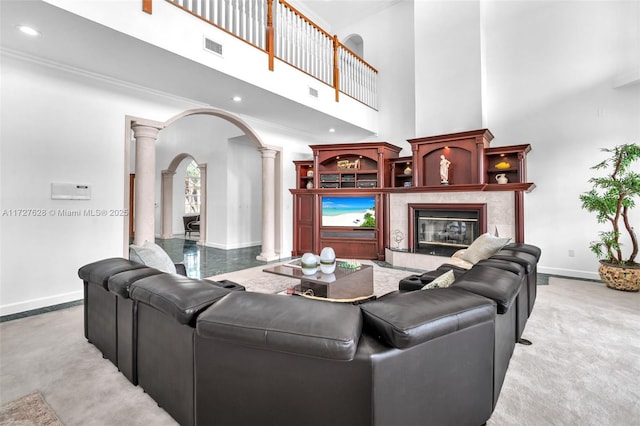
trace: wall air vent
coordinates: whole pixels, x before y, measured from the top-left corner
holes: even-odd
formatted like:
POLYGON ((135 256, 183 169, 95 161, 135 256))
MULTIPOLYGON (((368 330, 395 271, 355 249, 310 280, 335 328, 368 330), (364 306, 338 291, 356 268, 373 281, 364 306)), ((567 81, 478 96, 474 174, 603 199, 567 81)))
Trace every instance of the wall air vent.
POLYGON ((315 98, 318 98, 318 94, 319 94, 317 89, 310 87, 309 88, 309 95, 315 98))
POLYGON ((205 50, 206 50, 221 56, 223 55, 223 45, 206 37, 204 37, 204 46, 205 50))

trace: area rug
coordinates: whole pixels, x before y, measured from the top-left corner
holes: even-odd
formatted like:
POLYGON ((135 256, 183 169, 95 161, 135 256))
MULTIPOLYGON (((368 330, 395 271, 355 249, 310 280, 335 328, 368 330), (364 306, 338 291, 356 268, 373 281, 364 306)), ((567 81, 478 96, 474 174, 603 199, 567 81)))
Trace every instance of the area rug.
POLYGON ((0 408, 0 425, 15 426, 62 426, 63 424, 50 406, 46 402, 40 392, 34 391, 15 400, 7 403, 0 408))
MULTIPOLYGON (((278 264, 268 264, 268 265, 256 267, 209 277, 206 279, 218 281, 225 279, 232 281, 242 285, 249 291, 264 293, 278 293, 284 291, 288 288, 299 284, 299 280, 264 272, 263 269, 277 265, 278 264)), ((362 264, 369 264, 373 266, 374 286, 374 295, 381 296, 390 292, 398 289, 398 284, 401 279, 413 274, 413 272, 381 266, 373 262, 367 261, 361 261, 362 264)))

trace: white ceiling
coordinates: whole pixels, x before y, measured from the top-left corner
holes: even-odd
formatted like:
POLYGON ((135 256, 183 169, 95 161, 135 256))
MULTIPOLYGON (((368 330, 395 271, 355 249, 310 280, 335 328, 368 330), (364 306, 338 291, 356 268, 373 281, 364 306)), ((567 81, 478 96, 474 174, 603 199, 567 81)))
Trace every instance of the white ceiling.
MULTIPOLYGON (((366 139, 372 136, 370 132, 346 122, 319 112, 199 64, 60 9, 38 0, 0 0, 0 45, 5 52, 34 57, 49 62, 105 76, 149 89, 192 100, 237 114, 251 116, 269 123, 317 135, 319 141, 326 143, 343 142, 366 139), (28 24, 38 29, 43 35, 35 38, 25 36, 16 29, 18 24, 28 24), (244 98, 243 103, 233 103, 230 98, 241 92, 244 98), (329 133, 328 128, 336 128, 336 133, 329 133), (202 81, 212 82, 203 87, 202 81)), ((336 4, 351 8, 364 8, 365 1, 340 1, 308 1, 325 19, 337 19, 330 10, 330 4, 336 4)), ((379 0, 381 4, 393 3, 399 0, 379 0)))
POLYGON ((357 19, 372 15, 401 1, 409 1, 407 0, 295 0, 295 4, 301 4, 300 8, 303 13, 308 12, 311 16, 309 18, 319 17, 322 20, 330 27, 329 32, 334 33, 338 30, 357 19))

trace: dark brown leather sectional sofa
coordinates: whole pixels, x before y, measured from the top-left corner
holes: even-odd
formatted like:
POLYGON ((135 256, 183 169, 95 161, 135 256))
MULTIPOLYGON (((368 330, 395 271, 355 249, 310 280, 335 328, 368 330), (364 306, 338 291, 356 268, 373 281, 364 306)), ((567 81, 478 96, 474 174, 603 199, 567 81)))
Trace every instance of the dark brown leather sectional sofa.
POLYGON ((85 285, 85 336, 135 384, 140 386, 181 425, 254 425, 258 424, 303 425, 482 425, 491 417, 513 348, 520 337, 519 311, 530 305, 529 276, 534 273, 539 253, 530 245, 503 249, 510 259, 492 259, 467 271, 456 270, 457 279, 452 287, 420 291, 416 279, 426 283, 441 271, 410 277, 399 284, 399 290, 360 305, 312 300, 301 297, 247 292, 236 283, 199 280, 165 273, 119 258, 106 259, 81 267, 78 273, 85 285), (513 259, 529 251, 537 252, 525 261, 513 259))

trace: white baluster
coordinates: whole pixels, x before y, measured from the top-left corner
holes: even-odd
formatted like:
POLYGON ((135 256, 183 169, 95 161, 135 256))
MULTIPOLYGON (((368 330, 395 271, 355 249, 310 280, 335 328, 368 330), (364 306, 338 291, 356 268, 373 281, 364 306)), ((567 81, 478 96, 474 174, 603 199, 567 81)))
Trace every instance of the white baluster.
POLYGON ((241 13, 240 6, 240 0, 235 0, 234 4, 235 3, 233 11, 233 15, 234 29, 231 31, 235 34, 239 36, 241 35, 240 24, 241 13))
POLYGON ((255 20, 253 14, 253 0, 249 0, 245 5, 246 10, 246 14, 245 21, 247 38, 252 44, 257 45, 256 41, 253 35, 254 31, 255 20))

